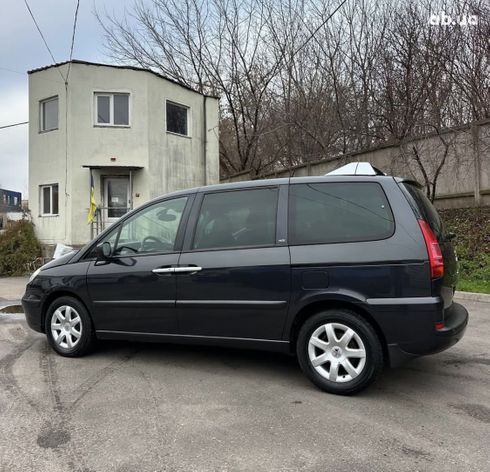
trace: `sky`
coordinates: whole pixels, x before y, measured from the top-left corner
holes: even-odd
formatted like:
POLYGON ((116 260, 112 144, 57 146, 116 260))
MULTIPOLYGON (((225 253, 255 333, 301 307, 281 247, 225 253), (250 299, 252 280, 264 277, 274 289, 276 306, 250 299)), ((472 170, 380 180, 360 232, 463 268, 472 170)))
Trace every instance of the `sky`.
MULTIPOLYGON (((27 70, 51 64, 52 60, 30 16, 23 0, 1 0, 0 17, 0 126, 28 120, 28 93, 27 70)), ((104 48, 104 36, 103 31, 93 13, 95 9, 122 16, 125 9, 130 8, 135 0, 80 0, 76 35, 73 58, 83 60, 98 62, 111 62, 104 48)), ((57 62, 61 62, 69 59, 74 14, 77 0, 28 0, 29 5, 38 23, 57 62)), ((22 192, 23 198, 27 198, 28 182, 28 125, 5 129, 0 129, 0 188, 22 192)))

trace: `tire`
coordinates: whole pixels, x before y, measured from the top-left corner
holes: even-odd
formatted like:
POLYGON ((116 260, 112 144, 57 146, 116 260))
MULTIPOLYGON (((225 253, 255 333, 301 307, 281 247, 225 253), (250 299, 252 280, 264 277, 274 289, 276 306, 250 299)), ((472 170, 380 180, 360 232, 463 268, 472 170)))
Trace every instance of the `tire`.
POLYGON ((95 344, 95 336, 92 321, 84 305, 78 300, 72 297, 64 296, 55 300, 49 307, 46 314, 45 323, 45 329, 48 341, 52 348, 59 354, 66 357, 79 357, 84 355, 91 351, 95 344))
POLYGON ((334 309, 320 312, 307 319, 300 329, 296 346, 298 361, 305 375, 319 388, 330 393, 342 395, 349 395, 357 393, 364 389, 374 381, 382 371, 384 363, 381 343, 372 326, 356 313, 345 309, 334 309))

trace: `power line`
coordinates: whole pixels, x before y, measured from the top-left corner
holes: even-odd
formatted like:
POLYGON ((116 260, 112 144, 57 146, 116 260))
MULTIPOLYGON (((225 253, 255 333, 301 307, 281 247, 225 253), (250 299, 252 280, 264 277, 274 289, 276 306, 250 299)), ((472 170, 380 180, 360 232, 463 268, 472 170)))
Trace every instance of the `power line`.
MULTIPOLYGON (((27 75, 25 71, 24 72, 0 66, 0 70, 9 72, 21 75, 27 78, 27 75)), ((38 80, 42 80, 52 82, 59 83, 63 83, 58 80, 50 79, 43 77, 37 77, 38 80)))
POLYGON ((0 70, 2 70, 18 74, 26 76, 25 75, 27 74, 24 72, 18 71, 16 70, 3 67, 0 66, 0 70))
MULTIPOLYGON (((31 17, 43 41, 52 59, 54 64, 56 64, 56 61, 52 52, 36 20, 28 3, 27 0, 23 0, 31 17)), ((64 81, 65 79, 58 67, 57 69, 63 79, 64 81)))
POLYGON ((68 82, 68 78, 70 73, 71 65, 73 54, 75 38, 77 24, 78 12, 79 8, 80 0, 77 0, 77 3, 74 16, 73 27, 71 45, 70 51, 69 62, 66 78, 66 82, 68 82))
POLYGON ((296 56, 297 53, 302 49, 314 38, 316 34, 337 12, 346 2, 348 0, 343 0, 335 9, 334 11, 330 13, 326 19, 312 32, 311 32, 309 37, 293 52, 292 57, 296 56))
POLYGON ((20 122, 7 125, 0 126, 0 129, 2 129, 14 127, 27 124, 30 122, 26 121, 24 122, 20 122))

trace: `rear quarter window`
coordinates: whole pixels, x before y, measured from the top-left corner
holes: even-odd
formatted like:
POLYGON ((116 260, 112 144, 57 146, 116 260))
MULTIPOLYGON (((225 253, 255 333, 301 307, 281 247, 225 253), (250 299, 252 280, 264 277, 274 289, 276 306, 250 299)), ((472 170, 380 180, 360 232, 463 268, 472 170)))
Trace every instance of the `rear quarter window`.
POLYGON ((395 227, 393 215, 385 194, 381 186, 377 183, 340 183, 294 184, 290 186, 289 196, 289 241, 293 245, 368 241, 385 239, 393 235, 395 227))
POLYGON ((401 186, 405 189, 408 194, 410 203, 414 206, 417 213, 427 222, 438 239, 443 235, 443 224, 441 219, 434 206, 421 189, 410 183, 402 183, 401 186))

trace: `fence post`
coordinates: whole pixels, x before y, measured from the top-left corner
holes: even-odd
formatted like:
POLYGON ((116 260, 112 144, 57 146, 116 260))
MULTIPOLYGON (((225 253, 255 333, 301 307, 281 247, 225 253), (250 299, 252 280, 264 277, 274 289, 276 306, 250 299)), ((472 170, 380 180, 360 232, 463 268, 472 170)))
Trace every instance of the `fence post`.
POLYGON ((474 170, 474 198, 476 206, 480 206, 481 202, 480 187, 481 178, 480 165, 480 125, 475 122, 472 126, 472 135, 474 170))

